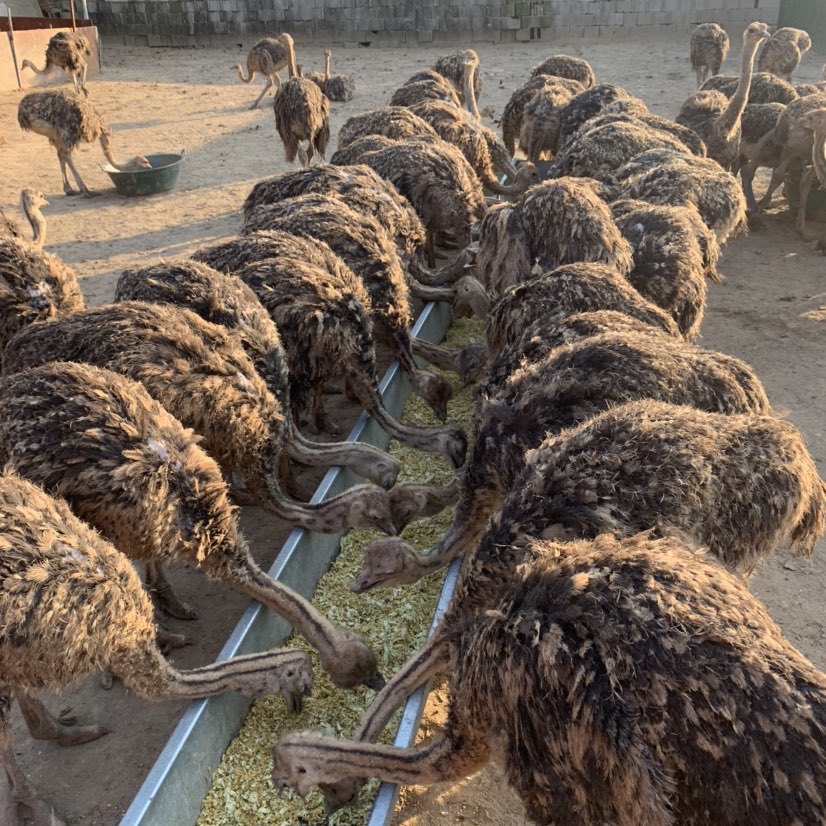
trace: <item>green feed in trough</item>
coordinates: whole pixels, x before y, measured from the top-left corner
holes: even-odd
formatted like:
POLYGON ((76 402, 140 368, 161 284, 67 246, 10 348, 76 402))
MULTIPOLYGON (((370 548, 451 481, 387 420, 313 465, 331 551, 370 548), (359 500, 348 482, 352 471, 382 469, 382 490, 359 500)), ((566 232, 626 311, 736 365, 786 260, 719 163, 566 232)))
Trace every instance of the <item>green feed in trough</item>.
POLYGON ((118 193, 126 196, 147 195, 170 191, 175 187, 185 155, 183 151, 179 153, 159 153, 144 155, 152 167, 127 171, 117 170, 109 164, 101 164, 101 168, 109 175, 118 193))

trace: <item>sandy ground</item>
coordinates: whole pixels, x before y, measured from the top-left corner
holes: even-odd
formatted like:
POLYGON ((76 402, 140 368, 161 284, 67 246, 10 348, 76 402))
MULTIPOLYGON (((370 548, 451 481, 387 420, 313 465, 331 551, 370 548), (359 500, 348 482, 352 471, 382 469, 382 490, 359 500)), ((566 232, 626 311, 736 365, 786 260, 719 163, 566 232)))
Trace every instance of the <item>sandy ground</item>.
MULTIPOLYGON (((20 133, 15 116, 20 93, 0 92, 0 206, 13 213, 20 187, 33 185, 49 197, 47 249, 75 266, 90 305, 110 300, 121 269, 193 250, 238 229, 241 201, 256 180, 286 170, 270 110, 248 111, 260 87, 239 84, 230 68, 252 44, 249 40, 235 49, 207 51, 134 49, 104 44, 104 73, 90 84, 92 98, 116 133, 118 155, 186 149, 187 160, 176 192, 131 201, 117 195, 97 163, 102 159, 98 146, 82 146, 75 158, 89 186, 103 192, 95 199, 63 197, 55 154, 42 137, 20 133)), ((809 315, 826 304, 826 260, 796 236, 781 198, 763 231, 736 239, 727 247, 722 266, 728 280, 711 290, 702 343, 747 360, 763 379, 774 405, 802 429, 822 473, 826 477, 826 432, 821 411, 826 403, 826 326, 809 315)), ((92 680, 47 701, 55 711, 68 707, 82 720, 103 722, 113 732, 97 742, 70 750, 32 741, 15 719, 15 753, 41 794, 72 824, 99 826, 115 823, 126 808, 182 712, 181 704, 146 705, 117 686, 107 694, 92 680)), ((479 46, 485 81, 481 103, 500 113, 509 95, 541 58, 559 50, 591 60, 598 78, 621 84, 647 100, 653 111, 672 117, 693 86, 685 41, 620 41, 614 42, 532 43, 515 47, 479 46)), ((820 666, 826 668, 826 627, 821 608, 826 598, 826 561, 823 542, 810 562, 777 555, 764 566, 753 586, 793 642, 820 666)), ((405 824, 507 824, 524 822, 523 811, 494 768, 449 789, 406 790, 396 821, 405 824)), ((381 105, 407 76, 437 58, 437 50, 359 49, 336 54, 336 70, 353 74, 359 86, 359 97, 349 104, 332 104, 332 134, 349 115, 381 105)), ((170 622, 171 627, 197 637, 196 644, 175 654, 174 661, 184 667, 212 659, 244 607, 244 601, 183 567, 174 572, 181 595, 200 608, 201 619, 194 623, 170 622)), ((251 509, 243 515, 243 525, 260 562, 272 560, 286 530, 251 509)), ((799 73, 800 80, 816 79, 822 59, 810 53, 799 73)), ((445 697, 438 691, 430 706, 431 727, 439 723, 445 697)), ((321 50, 298 52, 306 69, 321 63, 321 50)), ((723 71, 734 71, 740 57, 735 49, 723 71)), ((352 419, 356 412, 346 408, 341 414, 352 419)))

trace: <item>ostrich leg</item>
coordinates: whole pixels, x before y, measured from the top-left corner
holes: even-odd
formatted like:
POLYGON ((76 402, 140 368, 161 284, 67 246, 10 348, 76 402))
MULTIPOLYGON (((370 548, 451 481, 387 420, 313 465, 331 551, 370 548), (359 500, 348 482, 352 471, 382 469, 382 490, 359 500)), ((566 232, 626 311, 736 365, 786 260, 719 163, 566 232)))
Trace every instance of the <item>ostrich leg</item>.
POLYGON ((187 620, 197 619, 197 612, 190 606, 178 598, 173 589, 160 562, 152 560, 146 562, 146 585, 158 607, 169 615, 178 619, 187 620))
MULTIPOLYGON (((66 154, 65 160, 69 167, 82 193, 87 197, 91 197, 99 195, 100 193, 91 191, 86 185, 82 179, 78 171, 70 154, 66 154)), ((71 194, 67 192, 66 194, 71 194)))
POLYGON ((88 66, 84 63, 81 73, 81 78, 80 85, 85 97, 88 97, 89 93, 86 84, 86 79, 88 66))
POLYGON ((63 187, 65 195, 70 196, 81 194, 80 191, 76 190, 72 187, 67 174, 66 167, 67 166, 66 157, 58 153, 58 157, 60 165, 63 187))
POLYGON ((808 201, 815 178, 815 171, 813 167, 807 167, 801 178, 799 188, 799 202, 796 220, 796 230, 801 236, 805 238, 806 226, 806 217, 808 201))
POLYGON ((71 746, 83 744, 95 740, 108 733, 108 729, 100 725, 93 725, 73 727, 74 719, 63 716, 55 718, 36 695, 21 691, 17 691, 16 698, 29 732, 34 739, 43 740, 51 740, 62 746, 71 746))
POLYGON ((252 110, 259 108, 260 103, 263 98, 266 94, 269 89, 274 85, 272 77, 268 76, 264 87, 262 91, 254 103, 250 108, 252 110))
POLYGON ((64 822, 56 817, 45 804, 38 800, 30 784, 17 763, 13 751, 10 716, 11 704, 11 696, 7 689, 0 688, 0 763, 8 780, 8 792, 0 787, 0 816, 12 815, 11 826, 27 824, 31 826, 65 826, 64 822))

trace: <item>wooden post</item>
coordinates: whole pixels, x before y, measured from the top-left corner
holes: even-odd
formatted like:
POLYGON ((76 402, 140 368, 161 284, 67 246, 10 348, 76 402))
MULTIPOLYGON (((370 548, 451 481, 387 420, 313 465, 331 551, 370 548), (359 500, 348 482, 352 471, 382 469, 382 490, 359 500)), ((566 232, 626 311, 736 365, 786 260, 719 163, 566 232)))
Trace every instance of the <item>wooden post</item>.
POLYGON ((20 76, 20 70, 16 53, 11 7, 8 11, 9 36, 10 40, 10 45, 19 89, 22 89, 22 86, 20 76))
POLYGON ((76 24, 75 9, 74 0, 70 0, 71 22, 72 31, 75 32, 76 30, 76 24))

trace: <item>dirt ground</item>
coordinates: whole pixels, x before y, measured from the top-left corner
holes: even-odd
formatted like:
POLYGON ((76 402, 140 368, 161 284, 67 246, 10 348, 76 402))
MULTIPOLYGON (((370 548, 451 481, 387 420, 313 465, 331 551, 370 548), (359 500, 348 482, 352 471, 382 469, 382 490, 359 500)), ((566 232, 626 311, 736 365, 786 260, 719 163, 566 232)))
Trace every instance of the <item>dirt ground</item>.
MULTIPOLYGON (((20 92, 0 92, 0 206, 13 214, 21 186, 33 186, 49 197, 47 249, 75 267, 90 305, 111 300, 117 275, 126 267, 186 253, 237 231, 242 199, 258 179, 287 170, 269 107, 248 111, 260 87, 240 84, 230 68, 253 43, 251 39, 232 50, 151 50, 103 45, 104 72, 91 82, 91 98, 116 132, 116 155, 186 149, 187 158, 177 190, 169 194, 131 200, 118 196, 97 164, 103 159, 98 146, 82 146, 75 157, 88 185, 103 194, 93 199, 63 197, 56 156, 43 137, 21 133, 15 118, 20 92)), ((826 259, 796 236, 782 197, 777 199, 765 229, 734 240, 726 249, 722 265, 727 281, 711 288, 702 343, 747 360, 758 371, 775 406, 801 428, 824 477, 826 473, 826 433, 822 411, 826 403, 826 308, 826 264, 826 259)), ((130 695, 118 684, 107 693, 92 680, 47 701, 55 711, 70 707, 81 720, 105 723, 113 732, 93 743, 69 750, 31 740, 15 720, 15 752, 37 788, 72 825, 109 826, 122 815, 180 716, 182 704, 149 705, 130 695)), ((541 58, 557 51, 580 55, 590 60, 599 79, 621 84, 646 100, 653 111, 672 117, 694 84, 684 40, 621 40, 613 42, 537 42, 515 46, 478 46, 486 84, 479 104, 500 113, 509 95, 541 58)), ((793 642, 820 667, 826 668, 826 559, 823 542, 810 562, 777 554, 762 569, 753 586, 793 642)), ((395 822, 406 824, 508 824, 524 822, 523 811, 494 768, 448 789, 406 790, 395 822)), ((332 104, 332 135, 349 115, 380 106, 410 73, 433 62, 440 52, 434 49, 374 49, 342 50, 335 55, 336 70, 353 74, 360 92, 351 104, 332 104)), ((183 567, 173 572, 181 594, 201 611, 198 622, 169 622, 170 627, 196 637, 196 644, 174 654, 175 664, 184 667, 211 661, 245 606, 245 601, 183 567)), ((251 509, 243 514, 243 525, 260 562, 271 561, 287 530, 251 509)), ((801 80, 816 79, 823 59, 810 52, 798 74, 801 80)), ((298 48, 305 69, 321 67, 321 49, 298 48)), ((430 704, 431 721, 438 721, 445 702, 441 691, 430 704)), ((734 72, 740 57, 736 48, 723 71, 734 72)))

